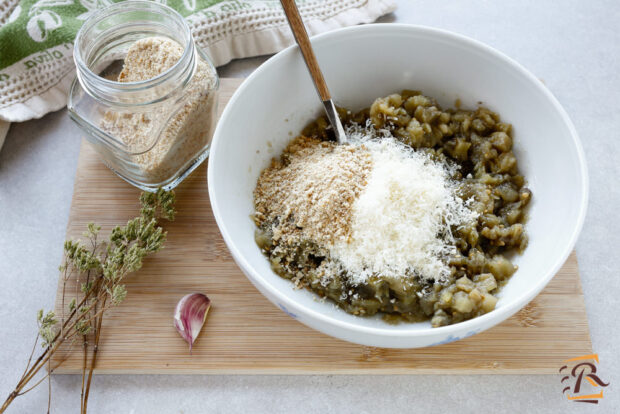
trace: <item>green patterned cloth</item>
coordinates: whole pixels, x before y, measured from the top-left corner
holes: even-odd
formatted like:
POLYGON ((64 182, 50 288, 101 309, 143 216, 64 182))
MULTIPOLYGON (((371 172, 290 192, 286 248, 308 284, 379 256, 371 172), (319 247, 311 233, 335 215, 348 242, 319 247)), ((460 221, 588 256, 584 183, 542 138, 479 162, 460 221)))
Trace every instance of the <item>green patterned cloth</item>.
MULTIPOLYGON (((84 20, 96 10, 112 4, 114 0, 0 0, 0 120, 16 122, 40 117, 49 112, 63 107, 66 103, 66 95, 74 74, 72 55, 74 37, 84 20)), ((224 64, 232 59, 276 52, 293 42, 278 0, 156 0, 172 7, 187 19, 197 43, 209 53, 217 66, 224 64)), ((348 25, 371 22, 380 16, 395 10, 394 0, 298 0, 299 7, 310 33, 314 34, 348 25)))

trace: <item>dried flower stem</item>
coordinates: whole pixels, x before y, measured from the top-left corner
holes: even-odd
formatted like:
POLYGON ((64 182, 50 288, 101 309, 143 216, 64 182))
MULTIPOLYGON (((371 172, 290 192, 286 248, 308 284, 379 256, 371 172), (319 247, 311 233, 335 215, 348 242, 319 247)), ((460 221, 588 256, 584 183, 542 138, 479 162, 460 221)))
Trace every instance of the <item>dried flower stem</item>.
POLYGON ((46 379, 50 376, 50 375, 49 371, 45 376, 41 378, 32 386, 23 391, 19 392, 18 396, 21 396, 25 394, 35 388, 39 385, 46 379))
POLYGON ((51 404, 51 360, 48 360, 48 372, 47 376, 48 380, 48 397, 47 414, 50 414, 51 404))
POLYGON ((26 373, 27 371, 30 366, 32 359, 33 355, 34 357, 34 352, 39 339, 39 334, 37 334, 29 357, 24 371, 22 374, 22 378, 26 373))
POLYGON ((51 375, 56 367, 52 367, 51 360, 62 344, 71 341, 67 354, 71 351, 75 338, 81 336, 83 356, 81 400, 81 413, 86 413, 93 373, 96 365, 101 330, 104 312, 123 301, 127 293, 122 281, 125 276, 140 269, 143 259, 148 255, 159 251, 165 242, 166 234, 157 223, 157 217, 163 217, 169 220, 174 219, 174 193, 160 190, 156 193, 143 193, 140 198, 142 205, 140 216, 128 221, 124 227, 114 227, 108 241, 100 243, 97 239, 100 227, 90 223, 84 235, 91 244, 88 246, 79 241, 66 241, 64 248, 65 252, 64 263, 59 268, 63 282, 60 315, 60 321, 52 311, 44 314, 42 310, 38 312, 37 321, 39 329, 25 369, 17 384, 0 408, 0 414, 4 413, 15 398, 28 392, 47 379, 49 396, 48 401, 48 414, 51 406, 51 375), (67 283, 74 276, 76 288, 74 296, 68 305, 66 303, 67 283), (46 364, 48 373, 27 388, 27 387, 46 364), (44 349, 32 364, 34 351, 40 339, 44 349), (89 348, 92 343, 92 357, 88 358, 89 348))
MULTIPOLYGON (((30 369, 28 369, 32 358, 32 354, 30 357, 25 371, 20 378, 20 380, 13 391, 9 395, 0 409, 0 414, 3 413, 17 396, 21 395, 21 390, 26 386, 45 364, 60 345, 65 339, 59 335, 62 333, 59 331, 54 338, 53 342, 53 346, 48 345, 41 355, 37 359, 30 369)), ((67 326, 75 314, 75 310, 71 312, 69 317, 63 325, 63 329, 67 326)), ((90 294, 84 298, 80 304, 81 306, 88 298, 90 294)), ((40 336, 40 332, 37 335, 37 342, 40 336)))
MULTIPOLYGON (((98 318, 96 322, 95 335, 95 340, 93 348, 93 354, 91 360, 87 383, 85 393, 83 404, 83 413, 86 413, 87 409, 87 405, 89 394, 92 377, 97 357, 99 340, 100 336, 101 328, 103 317, 103 312, 98 318)), ((105 304, 107 297, 103 297, 103 308, 105 308, 105 304)))
POLYGON ((83 344, 82 348, 83 358, 82 370, 81 387, 80 401, 81 401, 80 413, 84 413, 84 404, 85 382, 85 375, 87 363, 87 348, 88 344, 86 338, 86 336, 83 336, 83 344))

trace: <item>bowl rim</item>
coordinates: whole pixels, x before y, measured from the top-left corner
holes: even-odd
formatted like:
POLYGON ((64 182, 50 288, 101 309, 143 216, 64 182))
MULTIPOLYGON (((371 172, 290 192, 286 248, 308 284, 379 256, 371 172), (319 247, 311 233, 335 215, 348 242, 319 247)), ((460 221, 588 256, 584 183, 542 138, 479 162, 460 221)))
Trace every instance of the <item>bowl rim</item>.
MULTIPOLYGON (((479 333, 505 320, 524 307, 541 291, 557 273, 572 251, 584 224, 588 204, 589 178, 584 151, 576 129, 566 112, 557 99, 539 79, 518 62, 490 46, 466 36, 442 29, 420 25, 396 23, 375 23, 338 29, 310 37, 313 42, 319 42, 341 36, 370 31, 403 31, 416 32, 474 48, 510 66, 535 85, 558 113, 570 132, 570 138, 576 150, 580 174, 582 178, 581 197, 576 225, 564 250, 545 274, 536 284, 509 303, 490 312, 472 319, 454 324, 435 328, 413 329, 394 329, 388 324, 384 327, 372 327, 336 319, 306 306, 283 294, 263 277, 246 259, 237 248, 221 216, 217 196, 214 192, 215 180, 211 159, 208 165, 207 181, 211 207, 218 227, 234 259, 253 284, 259 284, 287 308, 323 323, 359 334, 388 338, 400 338, 405 339, 444 336, 466 331, 479 333)), ((252 81, 270 68, 285 56, 295 53, 297 46, 293 44, 271 57, 248 76, 234 93, 220 117, 213 136, 210 153, 210 158, 217 153, 221 133, 221 126, 244 91, 252 81)))

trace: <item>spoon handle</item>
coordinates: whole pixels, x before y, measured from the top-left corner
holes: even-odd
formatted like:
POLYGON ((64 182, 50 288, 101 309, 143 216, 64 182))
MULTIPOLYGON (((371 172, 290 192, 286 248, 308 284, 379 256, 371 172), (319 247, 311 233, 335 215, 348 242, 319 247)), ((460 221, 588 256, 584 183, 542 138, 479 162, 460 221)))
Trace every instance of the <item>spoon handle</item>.
POLYGON ((324 107, 328 118, 333 129, 338 143, 342 144, 346 142, 346 135, 338 115, 336 107, 332 99, 314 53, 305 27, 294 0, 280 0, 290 26, 303 57, 324 107))
POLYGON ((314 53, 305 27, 294 0, 280 0, 283 8, 296 41, 300 49, 311 76, 312 77, 318 93, 322 101, 326 101, 332 99, 322 73, 320 69, 314 53))

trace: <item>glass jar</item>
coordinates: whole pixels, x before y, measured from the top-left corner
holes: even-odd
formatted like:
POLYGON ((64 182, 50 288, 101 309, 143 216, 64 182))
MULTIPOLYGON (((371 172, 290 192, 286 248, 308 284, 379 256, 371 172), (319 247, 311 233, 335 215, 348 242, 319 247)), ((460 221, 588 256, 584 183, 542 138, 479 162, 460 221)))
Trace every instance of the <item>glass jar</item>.
POLYGON ((78 33, 74 45, 74 57, 77 74, 70 91, 68 105, 70 117, 85 131, 87 140, 92 144, 105 164, 124 180, 144 190, 153 191, 160 187, 167 189, 174 188, 207 157, 216 119, 218 80, 216 70, 208 57, 195 45, 189 26, 180 14, 165 5, 149 1, 126 1, 97 11, 87 19, 78 33), (157 67, 163 70, 158 74, 150 73, 147 69, 157 67), (128 55, 127 54, 133 44, 142 46, 128 55))

